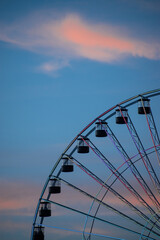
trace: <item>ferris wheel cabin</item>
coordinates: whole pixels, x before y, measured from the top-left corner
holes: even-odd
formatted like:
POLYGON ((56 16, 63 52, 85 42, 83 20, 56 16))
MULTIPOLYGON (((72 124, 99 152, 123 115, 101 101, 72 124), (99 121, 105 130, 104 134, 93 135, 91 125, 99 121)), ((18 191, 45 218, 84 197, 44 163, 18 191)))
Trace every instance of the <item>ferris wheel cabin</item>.
POLYGON ((62 158, 62 170, 61 168, 62 172, 73 172, 74 168, 73 170, 73 162, 70 160, 74 158, 71 157, 70 159, 66 157, 62 158))
POLYGON ((49 202, 42 202, 40 203, 39 216, 42 217, 50 217, 51 215, 51 203, 49 202))
POLYGON ((44 227, 38 226, 36 227, 34 227, 33 240, 44 240, 44 227))
POLYGON ((88 153, 89 151, 89 139, 85 137, 84 136, 82 140, 82 138, 78 138, 77 141, 78 141, 77 146, 77 152, 80 153, 88 153))
POLYGON ((126 108, 122 108, 120 109, 116 109, 116 124, 124 124, 128 122, 128 110, 126 108))
POLYGON ((57 194, 61 192, 61 182, 57 179, 53 178, 55 179, 50 179, 49 193, 52 194, 57 194))
POLYGON ((97 137, 106 137, 107 135, 107 130, 106 132, 107 127, 107 123, 104 121, 99 121, 94 124, 96 124, 95 135, 97 137))
POLYGON ((143 99, 139 99, 138 102, 138 114, 149 114, 151 112, 150 105, 150 99, 146 98, 141 98, 143 99))

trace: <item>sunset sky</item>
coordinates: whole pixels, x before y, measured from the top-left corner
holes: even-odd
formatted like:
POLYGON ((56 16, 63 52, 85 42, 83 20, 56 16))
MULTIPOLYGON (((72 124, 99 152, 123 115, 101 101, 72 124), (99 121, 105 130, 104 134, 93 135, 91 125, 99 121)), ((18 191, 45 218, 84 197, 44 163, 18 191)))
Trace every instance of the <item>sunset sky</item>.
POLYGON ((143 92, 160 88, 160 0, 154 0, 66 0, 36 0, 32 1, 16 0, 0 0, 0 109, 1 113, 0 144, 0 231, 3 240, 25 240, 29 239, 34 211, 44 183, 51 169, 58 158, 70 141, 90 122, 97 116, 114 105, 128 98, 143 92))

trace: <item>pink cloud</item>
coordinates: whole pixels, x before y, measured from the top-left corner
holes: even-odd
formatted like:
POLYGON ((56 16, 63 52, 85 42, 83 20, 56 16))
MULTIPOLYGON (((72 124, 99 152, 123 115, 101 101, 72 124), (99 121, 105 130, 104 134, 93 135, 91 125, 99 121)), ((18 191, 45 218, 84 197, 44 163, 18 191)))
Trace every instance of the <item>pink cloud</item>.
POLYGON ((90 24, 86 22, 77 16, 75 15, 68 15, 63 21, 59 29, 60 33, 64 40, 73 45, 77 54, 77 55, 96 60, 101 61, 107 62, 111 62, 120 58, 125 55, 129 55, 141 57, 145 57, 151 59, 156 59, 160 57, 160 44, 153 45, 148 43, 144 40, 145 41, 140 41, 137 39, 127 37, 127 32, 122 34, 119 29, 107 25, 99 24, 90 24))
POLYGON ((9 220, 4 220, 6 221, 1 221, 0 224, 0 230, 1 228, 4 232, 5 228, 7 231, 13 232, 18 230, 18 231, 22 230, 20 231, 25 231, 27 228, 30 229, 31 225, 30 223, 26 223, 26 221, 20 222, 21 221, 17 222, 16 222, 9 220))
POLYGON ((108 48, 112 50, 125 51, 130 51, 133 47, 132 43, 124 39, 114 37, 109 32, 107 35, 107 26, 103 26, 103 30, 102 28, 100 31, 99 26, 94 25, 90 25, 86 23, 81 19, 79 17, 72 15, 66 18, 62 23, 61 27, 62 35, 66 40, 72 43, 80 45, 86 47, 92 47, 96 48, 97 47, 104 48, 108 48))
POLYGON ((0 200, 0 211, 7 215, 11 214, 16 215, 27 215, 33 216, 37 202, 38 196, 39 198, 38 193, 40 193, 40 186, 37 184, 22 183, 17 181, 18 182, 6 181, 1 181, 0 186, 0 193, 1 191, 0 200))
MULTIPOLYGON (((57 19, 46 18, 46 15, 40 14, 35 16, 8 27, 3 27, 0 33, 0 40, 14 44, 17 46, 33 51, 42 53, 54 57, 71 59, 76 58, 87 58, 93 60, 104 62, 111 62, 119 60, 128 56, 143 57, 150 59, 160 59, 160 44, 157 40, 146 41, 146 39, 140 40, 136 37, 129 37, 132 35, 131 30, 125 30, 121 31, 121 27, 117 26, 117 27, 102 23, 92 23, 85 20, 75 14, 69 14, 65 17, 57 19)), ((50 62, 42 64, 41 69, 48 72, 51 71, 55 71, 63 67, 63 64, 58 66, 50 62)))
MULTIPOLYGON (((2 214, 9 215, 33 216, 35 211, 35 210, 42 188, 39 184, 34 184, 22 182, 2 181, 0 183, 0 193, 1 191, 0 200, 0 210, 2 214)), ((87 213, 92 203, 93 199, 87 197, 71 188, 66 188, 65 185, 62 185, 62 193, 57 195, 51 196, 51 201, 59 202, 63 205, 66 205, 72 208, 78 209, 87 213)), ((122 208, 122 211, 126 209, 125 204, 118 198, 116 198, 112 193, 108 193, 103 201, 105 203, 116 208, 122 208)), ((125 194, 125 198, 138 208, 142 207, 141 203, 128 192, 126 190, 125 194)), ((68 213, 68 212, 65 213, 63 208, 52 205, 53 211, 53 216, 63 216, 68 213)), ((154 207, 153 202, 142 192, 141 195, 147 202, 151 207, 154 207)), ((89 192, 95 191, 95 185, 89 185, 89 192)), ((85 189, 85 186, 81 186, 82 189, 85 189)), ((156 196, 158 200, 160 200, 159 196, 156 196)), ((73 215, 70 211, 68 215, 73 215)), ((48 193, 48 189, 46 189, 46 193, 48 193)), ((98 202, 95 202, 97 206, 98 202)), ((105 206, 102 208, 105 209, 105 206)), ((104 213, 105 215, 105 210, 104 213)), ((114 216, 114 211, 113 214, 114 216)))

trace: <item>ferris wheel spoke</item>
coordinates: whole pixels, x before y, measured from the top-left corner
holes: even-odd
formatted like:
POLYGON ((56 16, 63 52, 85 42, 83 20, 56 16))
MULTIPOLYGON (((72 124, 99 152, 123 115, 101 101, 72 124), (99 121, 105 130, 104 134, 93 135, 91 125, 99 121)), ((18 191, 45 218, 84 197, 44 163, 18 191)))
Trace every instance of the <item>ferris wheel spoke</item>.
POLYGON ((154 118, 152 112, 152 110, 148 116, 148 119, 149 123, 152 133, 155 144, 160 144, 160 139, 157 129, 154 118))
POLYGON ((90 141, 91 145, 89 145, 83 137, 81 137, 82 139, 101 160, 109 169, 116 177, 126 188, 137 200, 151 212, 151 214, 154 214, 155 212, 149 205, 135 189, 123 176, 113 165, 101 152, 93 143, 90 139, 90 141))
MULTIPOLYGON (((74 157, 75 163, 82 171, 83 171, 88 175, 102 186, 113 194, 130 208, 138 215, 147 221, 148 220, 149 220, 148 216, 146 215, 140 210, 135 206, 128 200, 115 190, 113 189, 111 185, 110 186, 105 182, 93 173, 81 163, 77 160, 74 157)), ((158 218, 158 216, 152 208, 153 213, 151 214, 154 214, 156 219, 158 218)), ((159 230, 160 228, 157 224, 156 226, 159 230)), ((150 213, 150 209, 146 209, 149 211, 150 213)), ((115 181, 117 180, 116 178, 115 181)))
MULTIPOLYGON (((127 205, 141 217, 142 217, 142 218, 147 220, 147 218, 149 219, 148 217, 143 214, 144 213, 140 211, 136 208, 129 202, 124 198, 122 197, 121 199, 121 196, 115 191, 114 190, 113 188, 112 190, 112 186, 117 179, 115 179, 111 185, 106 188, 107 190, 108 192, 109 190, 123 202, 127 205)), ((84 170, 85 168, 87 174, 87 171, 91 173, 91 177, 93 173, 86 168, 79 162, 79 166, 80 164, 84 170)), ((102 185, 103 183, 102 187, 104 186, 105 183, 105 187, 107 186, 106 182, 104 183, 102 180, 102 185)), ((156 227, 156 229, 160 230, 159 226, 158 225, 154 226, 156 227)), ((126 169, 124 169, 122 173, 126 171, 128 168, 127 166, 126 169)), ((99 181, 100 183, 101 179, 100 179, 96 176, 96 179, 100 180, 99 181)), ((140 158, 135 161, 136 162, 138 161, 142 158, 140 158)), ((157 214, 156 219, 159 218, 157 214)), ((154 147, 147 149, 149 150, 153 148, 154 147)), ((154 219, 155 217, 156 213, 155 215, 154 213, 154 219)), ((78 162, 76 159, 74 160, 78 162)), ((151 150, 150 155, 152 152, 151 150)), ((134 158, 136 156, 135 154, 134 158)), ((151 223, 154 224, 154 222, 151 223)), ((100 208, 100 203, 99 206, 100 208)), ((93 221, 94 223, 94 218, 93 221)), ((103 199, 102 200, 103 202, 103 199)), ((96 216, 96 213, 95 214, 96 216)))
MULTIPOLYGON (((151 233, 152 233, 156 235, 160 235, 156 232, 154 231, 153 230, 154 225, 158 231, 158 228, 155 226, 158 221, 157 219, 155 222, 153 222, 151 221, 151 217, 147 222, 148 224, 146 225, 144 225, 140 223, 140 225, 143 225, 143 231, 144 229, 148 230, 149 234, 148 232, 147 238, 150 234, 151 233), (151 227, 150 229, 147 225, 150 223, 151 227)), ((96 211, 94 215, 94 217, 92 221, 92 223, 90 229, 90 235, 92 235, 92 232, 94 224, 96 219, 95 220, 95 215, 96 217, 99 210, 100 206, 101 208, 101 203, 99 203, 99 204, 96 211)), ((103 200, 106 195, 107 191, 106 192, 100 201, 101 202, 103 202, 103 200)), ((138 225, 139 225, 139 223, 135 223, 138 225)), ((151 216, 154 217, 154 216, 155 215, 151 216)), ((133 221, 130 219, 129 219, 129 220, 133 221)), ((160 233, 160 230, 159 231, 160 233)), ((141 234, 142 236, 142 233, 141 234)))
MULTIPOLYGON (((160 217, 159 216, 157 220, 156 218, 154 223, 150 218, 148 218, 147 222, 151 222, 152 226, 152 229, 154 225, 155 227, 158 231, 160 230, 159 227, 156 226, 156 224, 158 221, 160 217)), ((91 233, 94 225, 95 219, 93 219, 92 222, 90 230, 90 234, 91 233)), ((95 217, 96 216, 101 205, 99 202, 97 209, 95 213, 95 217)), ((100 201, 101 202, 103 202, 104 197, 105 197, 108 191, 107 189, 105 193, 103 196, 100 201)), ((122 172, 122 173, 126 171, 128 169, 128 165, 122 172)), ((142 158, 140 158, 135 161, 132 163, 134 164, 142 158)), ((116 179, 115 179, 110 186, 111 186, 115 183, 116 179)), ((150 147, 152 148, 147 149, 147 151, 153 149, 153 147, 150 147)), ((138 154, 136 154, 136 155, 131 158, 135 158, 138 154)), ((152 151, 147 154, 149 154, 153 153, 153 151, 152 151)), ((155 214, 154 213, 153 218, 155 218, 155 214)), ((93 202, 92 204, 90 209, 92 208, 93 202)), ((85 230, 86 222, 85 224, 84 228, 85 230)), ((149 229, 149 232, 151 232, 151 229, 149 229)), ((120 168, 122 165, 119 167, 120 168)), ((87 219, 86 220, 87 222, 87 219)))
MULTIPOLYGON (((58 206, 69 210, 77 213, 81 215, 83 215, 87 216, 91 218, 94 218, 99 221, 113 226, 119 229, 121 229, 127 232, 130 232, 136 235, 139 235, 140 237, 141 233, 140 232, 132 230, 133 229, 127 228, 118 224, 116 224, 110 221, 108 221, 104 219, 97 217, 92 216, 94 215, 88 215, 88 213, 86 213, 77 209, 72 208, 68 206, 61 204, 57 202, 45 199, 42 199, 42 200, 47 202, 50 203, 54 204, 58 206)), ((152 240, 156 240, 156 239, 152 237, 147 237, 152 240)), ((160 236, 159 234, 155 234, 156 236, 160 236)))
POLYGON ((107 130, 106 131, 109 137, 109 138, 123 159, 127 164, 132 173, 144 191, 149 197, 152 200, 153 197, 155 201, 156 199, 156 207, 158 201, 153 193, 138 170, 127 153, 124 149, 121 144, 118 140, 117 138, 109 126, 107 126, 107 130))
MULTIPOLYGON (((132 139, 142 159, 142 161, 149 175, 151 180, 152 180, 154 186, 156 186, 156 189, 160 187, 160 183, 155 171, 147 154, 143 145, 137 132, 129 115, 128 116, 128 123, 126 120, 120 107, 119 105, 119 111, 120 111, 126 125, 128 129, 132 139)), ((156 197, 151 194, 150 193, 150 198, 152 198, 152 200, 156 205, 159 209, 160 205, 160 204, 156 198, 156 197)))
POLYGON ((146 223, 142 230, 141 235, 139 239, 139 240, 143 240, 143 236, 145 235, 143 235, 145 230, 147 230, 148 230, 148 233, 147 237, 149 237, 152 232, 153 232, 153 229, 155 225, 158 220, 156 222, 152 223, 151 224, 151 219, 154 218, 154 215, 151 215, 151 216, 147 222, 146 223), (147 229, 147 227, 150 223, 151 227, 149 230, 147 229))
POLYGON ((94 196, 83 190, 72 184, 65 180, 61 178, 59 178, 57 179, 63 182, 69 186, 80 192, 91 199, 97 202, 98 204, 99 202, 99 205, 103 206, 121 216, 132 222, 133 222, 137 225, 142 226, 140 227, 144 227, 145 226, 141 223, 132 218, 127 215, 123 213, 117 209, 104 202, 100 200, 95 196, 94 196))
MULTIPOLYGON (((142 103, 145 114, 145 115, 147 122, 149 130, 153 144, 155 149, 156 155, 159 165, 160 165, 160 154, 158 150, 157 152, 156 145, 159 144, 160 144, 160 140, 156 126, 153 115, 151 110, 150 108, 150 112, 148 115, 146 112, 144 105, 143 99, 141 98, 142 103)), ((159 185, 158 191, 160 194, 160 187, 159 185)))
MULTIPOLYGON (((67 231, 71 232, 80 233, 84 233, 82 231, 78 230, 72 229, 61 227, 51 226, 43 224, 42 224, 39 226, 46 227, 56 229, 67 231)), ((126 240, 123 238, 124 239, 120 238, 119 238, 111 236, 104 235, 96 233, 91 233, 92 236, 100 237, 114 240, 126 240)), ((90 235, 90 233, 89 232, 85 232, 86 235, 90 235)))
POLYGON ((147 154, 144 147, 136 130, 132 122, 130 117, 129 116, 130 122, 130 128, 132 131, 132 135, 135 141, 135 144, 139 153, 142 158, 144 164, 148 172, 150 177, 154 184, 156 184, 156 186, 160 187, 160 183, 155 171, 147 154), (143 152, 144 156, 142 154, 143 152))
MULTIPOLYGON (((153 229, 155 225, 158 221, 160 218, 160 216, 158 220, 157 218, 157 221, 154 223, 152 223, 152 226, 149 231, 147 237, 149 237, 152 232, 153 234, 153 229)), ((147 227, 146 228, 147 230, 147 227)))

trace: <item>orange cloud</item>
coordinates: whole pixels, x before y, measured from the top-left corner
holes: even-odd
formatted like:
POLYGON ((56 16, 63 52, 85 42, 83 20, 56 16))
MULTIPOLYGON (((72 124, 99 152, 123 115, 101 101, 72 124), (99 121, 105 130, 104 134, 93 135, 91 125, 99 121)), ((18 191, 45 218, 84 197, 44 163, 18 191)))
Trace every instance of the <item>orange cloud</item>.
MULTIPOLYGON (((25 19, 25 21, 9 27, 3 27, 0 33, 0 40, 11 43, 26 49, 37 52, 64 59, 70 59, 79 57, 104 62, 111 62, 119 60, 128 56, 144 57, 150 59, 160 59, 160 45, 158 41, 147 42, 146 39, 142 40, 137 39, 137 37, 128 37, 132 34, 130 29, 130 33, 126 30, 121 31, 121 28, 102 23, 97 24, 86 21, 77 15, 75 14, 69 14, 65 17, 60 19, 46 19, 46 16, 41 13, 39 17, 38 13, 36 16, 25 19)), ((66 66, 66 64, 59 66, 49 63, 44 63, 41 67, 42 70, 50 72, 66 66)))

